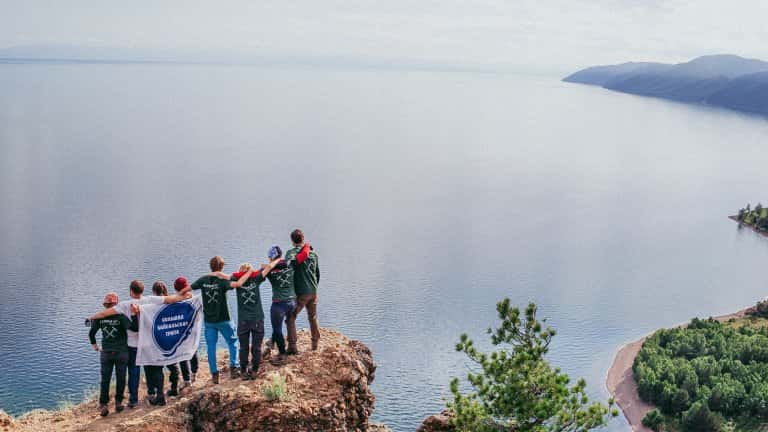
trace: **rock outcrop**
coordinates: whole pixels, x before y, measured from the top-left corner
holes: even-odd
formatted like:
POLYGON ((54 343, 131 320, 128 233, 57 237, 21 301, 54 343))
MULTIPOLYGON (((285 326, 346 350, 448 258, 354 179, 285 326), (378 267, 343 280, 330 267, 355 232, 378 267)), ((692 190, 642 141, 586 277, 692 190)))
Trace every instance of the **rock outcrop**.
MULTIPOLYGON (((97 402, 91 401, 60 411, 37 411, 15 419, 0 417, 0 430, 17 431, 151 431, 162 432, 195 431, 205 432, 222 431, 382 431, 387 429, 380 425, 369 425, 368 420, 373 411, 375 398, 369 387, 376 370, 371 351, 361 342, 348 339, 338 332, 322 329, 318 351, 310 351, 310 338, 308 332, 299 332, 299 356, 289 356, 287 363, 278 367, 265 361, 256 380, 228 379, 228 372, 221 373, 222 381, 220 385, 212 385, 203 360, 197 381, 178 398, 170 398, 166 407, 152 407, 145 403, 136 408, 102 418, 97 414, 97 402), (275 374, 279 374, 286 382, 286 396, 281 400, 269 401, 262 390, 271 383, 275 374)), ((227 371, 228 356, 220 352, 219 363, 222 371, 227 371)))
POLYGON ((455 430, 449 423, 451 416, 450 412, 445 409, 442 413, 430 416, 425 419, 417 430, 417 432, 454 432, 455 430))

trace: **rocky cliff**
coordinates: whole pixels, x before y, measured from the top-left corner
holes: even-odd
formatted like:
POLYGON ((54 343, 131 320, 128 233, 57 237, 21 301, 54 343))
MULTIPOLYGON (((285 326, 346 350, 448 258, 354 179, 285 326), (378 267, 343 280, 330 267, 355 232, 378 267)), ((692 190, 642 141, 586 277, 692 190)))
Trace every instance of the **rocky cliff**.
MULTIPOLYGON (((255 381, 230 380, 228 373, 222 373, 222 382, 218 385, 212 384, 203 360, 197 382, 176 398, 170 398, 167 407, 152 407, 145 403, 136 408, 102 418, 97 414, 97 401, 89 401, 61 411, 34 411, 14 420, 0 412, 0 431, 154 431, 161 432, 194 431, 385 431, 383 426, 369 424, 368 420, 373 411, 375 398, 369 387, 374 378, 376 367, 370 350, 361 342, 349 339, 337 332, 323 329, 319 350, 309 351, 310 340, 307 332, 299 332, 299 356, 289 356, 287 364, 277 367, 266 362, 255 381), (275 373, 286 380, 287 395, 283 400, 269 401, 262 390, 271 383, 275 373)), ((225 371, 228 357, 221 353, 219 360, 220 368, 225 371)))

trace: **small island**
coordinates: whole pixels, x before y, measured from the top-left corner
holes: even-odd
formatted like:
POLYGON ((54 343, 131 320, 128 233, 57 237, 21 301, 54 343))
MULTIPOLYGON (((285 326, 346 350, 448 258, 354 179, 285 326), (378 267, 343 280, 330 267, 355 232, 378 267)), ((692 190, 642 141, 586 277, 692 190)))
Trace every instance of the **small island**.
POLYGON ((729 315, 704 319, 695 318, 687 324, 670 329, 662 329, 638 341, 626 345, 619 351, 609 372, 607 385, 635 432, 656 431, 701 432, 739 432, 768 430, 768 301, 761 301, 755 306, 729 315))
POLYGON ((752 209, 749 203, 745 208, 740 209, 736 216, 730 216, 731 219, 740 223, 740 225, 745 225, 750 227, 755 231, 764 235, 768 236, 768 208, 764 208, 760 202, 752 209))

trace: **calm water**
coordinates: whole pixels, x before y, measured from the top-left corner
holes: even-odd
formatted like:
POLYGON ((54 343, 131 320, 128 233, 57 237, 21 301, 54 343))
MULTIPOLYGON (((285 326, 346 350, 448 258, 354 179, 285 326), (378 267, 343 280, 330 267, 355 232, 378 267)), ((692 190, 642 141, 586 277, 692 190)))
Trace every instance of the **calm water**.
MULTIPOLYGON (((440 72, 129 65, 5 65, 0 71, 0 407, 15 414, 80 396, 98 382, 98 359, 89 346, 81 318, 99 309, 103 294, 114 289, 125 296, 132 277, 149 281, 205 273, 209 256, 223 254, 231 271, 241 261, 260 262, 271 242, 287 246, 289 230, 301 226, 320 254, 322 271, 320 322, 368 343, 379 365, 374 390, 377 396, 375 418, 400 431, 413 431, 424 416, 439 411, 451 376, 465 375, 467 363, 452 348, 462 331, 483 340, 485 328, 495 323, 494 302, 507 295, 520 305, 533 300, 559 333, 550 359, 572 375, 586 377, 594 397, 605 398, 604 378, 617 347, 650 331, 701 315, 733 311, 768 294, 764 273, 768 255, 768 240, 738 228, 724 217, 747 202, 765 199, 768 123, 764 119, 560 83, 554 78, 440 72)), ((626 421, 617 419, 608 430, 626 431, 626 421)))

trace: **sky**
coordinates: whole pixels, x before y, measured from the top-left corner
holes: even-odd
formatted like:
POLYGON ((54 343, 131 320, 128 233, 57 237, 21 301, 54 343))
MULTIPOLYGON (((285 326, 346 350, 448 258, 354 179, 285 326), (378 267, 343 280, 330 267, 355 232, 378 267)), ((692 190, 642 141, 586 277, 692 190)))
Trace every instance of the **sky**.
POLYGON ((591 0, 278 0, 240 0, 218 1, 179 0, 140 0, 124 1, 100 0, 0 0, 0 49, 20 45, 46 45, 50 44, 125 48, 174 52, 224 52, 247 56, 255 55, 359 58, 365 60, 435 62, 473 67, 518 67, 559 72, 585 66, 637 60, 679 62, 704 54, 731 53, 768 60, 768 24, 768 3, 763 0, 591 0))

